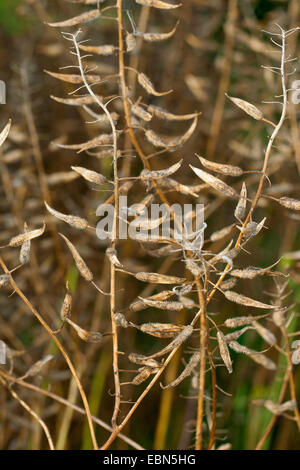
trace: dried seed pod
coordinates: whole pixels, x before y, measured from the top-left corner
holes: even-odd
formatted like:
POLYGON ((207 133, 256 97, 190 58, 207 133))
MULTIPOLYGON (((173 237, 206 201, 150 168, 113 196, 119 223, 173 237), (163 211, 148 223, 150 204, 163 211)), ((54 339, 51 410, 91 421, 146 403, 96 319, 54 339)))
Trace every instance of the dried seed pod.
POLYGON ((227 93, 226 95, 231 101, 245 112, 252 117, 257 120, 262 120, 264 116, 262 112, 256 107, 250 103, 241 99, 229 96, 227 93))
POLYGON ((48 355, 43 359, 38 361, 30 367, 23 377, 22 376, 22 380, 24 380, 24 378, 35 376, 40 373, 40 372, 45 365, 51 360, 55 357, 52 355, 48 355))
POLYGON ((69 289, 68 283, 67 282, 66 287, 67 289, 60 313, 61 320, 65 322, 67 319, 71 317, 72 301, 72 297, 71 292, 69 289))
POLYGON ((232 318, 226 319, 224 323, 226 327, 233 328, 240 326, 251 324, 255 317, 248 315, 250 316, 245 316, 232 318))
POLYGON ((294 210, 300 210, 300 201, 292 198, 286 197, 281 197, 278 201, 280 205, 281 205, 286 208, 294 210))
POLYGON ((0 147, 4 143, 9 133, 11 126, 11 119, 10 119, 7 124, 1 132, 0 135, 0 147))
POLYGON ((229 273, 234 277, 235 277, 243 279, 253 279, 256 277, 261 275, 266 272, 266 270, 255 267, 248 267, 242 270, 238 269, 233 270, 229 273))
POLYGON ((138 329, 147 334, 160 338, 172 338, 180 333, 185 327, 181 325, 176 325, 168 323, 146 323, 141 325, 137 326, 138 329))
MULTIPOLYGON (((30 251, 31 243, 30 239, 28 240, 26 240, 21 246, 21 248, 19 256, 19 260, 22 265, 23 263, 23 265, 28 263, 30 259, 30 251)), ((26 222, 24 224, 24 232, 27 233, 28 233, 28 228, 26 222)))
POLYGON ((197 366, 201 358, 201 352, 195 352, 191 357, 188 363, 180 375, 173 381, 169 384, 165 386, 161 385, 160 383, 161 388, 166 389, 172 388, 177 386, 178 385, 187 377, 191 375, 193 371, 197 366))
POLYGON ((272 346, 275 344, 276 344, 276 338, 273 333, 266 328, 261 325, 260 323, 255 320, 255 321, 252 322, 253 327, 255 328, 258 333, 266 342, 272 346))
POLYGON ((165 92, 157 92, 154 87, 150 79, 143 73, 138 73, 138 82, 150 95, 159 96, 163 96, 168 94, 172 92, 174 90, 170 90, 165 92))
POLYGON ((277 404, 270 400, 264 400, 262 404, 272 413, 277 416, 286 412, 287 411, 293 411, 297 408, 297 404, 295 400, 290 400, 285 402, 281 404, 277 404))
POLYGON ((89 332, 85 330, 75 323, 68 318, 66 320, 74 329, 80 338, 86 342, 98 343, 102 341, 103 337, 102 333, 96 332, 89 332))
POLYGON ((233 224, 232 224, 228 226, 223 228, 223 229, 213 232, 214 233, 210 236, 210 240, 213 242, 221 240, 227 236, 232 230, 235 225, 233 224))
MULTIPOLYGON (((65 82, 74 84, 78 84, 83 83, 83 79, 81 75, 71 74, 65 74, 57 73, 46 70, 44 70, 44 72, 53 77, 65 82)), ((88 83, 96 83, 100 81, 101 81, 102 77, 98 75, 90 75, 86 74, 85 77, 88 83)))
POLYGON ((5 288, 9 286, 10 284, 10 276, 7 274, 4 274, 0 275, 0 288, 5 288))
POLYGON ((47 183, 49 186, 53 186, 58 184, 71 182, 79 177, 79 175, 75 173, 73 171, 71 172, 56 172, 51 174, 47 176, 47 183))
POLYGON ((44 233, 45 227, 45 223, 44 223, 42 228, 30 231, 28 231, 22 234, 16 236, 11 239, 8 245, 8 246, 12 247, 16 247, 22 245, 26 242, 32 239, 36 238, 40 236, 44 233))
POLYGON ((182 303, 174 301, 160 301, 154 300, 144 299, 140 298, 147 306, 156 308, 169 311, 179 311, 183 309, 185 307, 182 303))
POLYGON ((77 16, 72 18, 65 21, 58 22, 52 23, 45 23, 49 26, 54 27, 70 27, 76 25, 85 23, 90 21, 99 17, 101 13, 98 9, 94 9, 87 12, 85 12, 77 16))
POLYGON ((168 121, 183 121, 193 119, 199 115, 199 113, 195 113, 183 115, 176 115, 169 112, 165 110, 160 107, 152 105, 148 105, 148 111, 155 115, 156 117, 167 120, 168 121))
POLYGON ((168 218, 168 214, 165 214, 165 215, 157 219, 149 219, 147 216, 143 217, 141 216, 133 220, 130 224, 131 227, 133 227, 148 231, 157 228, 168 218))
POLYGON ((233 302, 235 302, 241 305, 243 305, 251 307, 267 309, 272 309, 276 308, 275 306, 266 304, 252 299, 241 294, 239 294, 233 291, 225 291, 224 294, 227 299, 233 302))
POLYGON ((194 167, 190 164, 190 168, 194 171, 197 176, 214 189, 219 192, 226 196, 233 198, 237 197, 237 194, 234 189, 229 186, 221 180, 198 168, 194 167))
POLYGON ((86 169, 86 168, 75 166, 71 166, 72 170, 73 170, 80 175, 86 180, 93 183, 100 184, 101 184, 107 181, 106 177, 103 175, 91 170, 86 169))
POLYGON ((224 281, 220 284, 220 288, 224 291, 225 290, 230 290, 234 287, 235 287, 237 280, 233 278, 229 278, 228 280, 224 281))
POLYGON ((256 353, 254 354, 249 354, 250 358, 267 369, 270 370, 276 370, 277 368, 276 364, 270 359, 264 356, 263 354, 256 353))
POLYGON ((250 329, 253 329, 252 326, 247 326, 239 330, 237 330, 231 333, 225 335, 225 339, 227 343, 231 341, 237 340, 243 333, 250 329))
POLYGON ((284 315, 286 311, 285 309, 278 309, 280 310, 275 310, 272 314, 272 318, 276 326, 280 328, 280 327, 284 326, 285 322, 285 315, 284 315))
POLYGON ((248 239, 252 237, 257 235, 260 232, 264 225, 266 218, 266 216, 261 222, 257 224, 257 223, 252 221, 247 223, 246 227, 241 227, 237 226, 241 231, 243 235, 243 239, 248 239))
POLYGON ((170 32, 166 33, 144 33, 138 32, 135 34, 139 37, 140 37, 144 38, 142 39, 149 42, 162 41, 166 40, 172 37, 175 33, 179 22, 177 22, 177 23, 173 29, 170 32))
POLYGON ((234 215, 236 219, 240 221, 244 218, 246 209, 247 201, 247 189, 245 183, 243 182, 239 198, 237 205, 235 209, 234 215))
POLYGON ((78 153, 104 145, 111 144, 113 141, 113 135, 111 134, 101 134, 101 135, 94 138, 88 141, 78 144, 71 145, 61 144, 57 144, 58 147, 65 149, 78 150, 77 154, 78 153))
POLYGON ((127 31, 126 38, 126 51, 129 52, 130 52, 135 49, 136 45, 136 41, 135 37, 132 33, 128 33, 127 31))
POLYGON ((228 344, 231 349, 238 353, 242 353, 246 355, 251 356, 249 355, 259 354, 258 352, 238 343, 237 341, 230 341, 228 344))
POLYGON ((143 365, 149 367, 155 368, 160 367, 160 364, 156 361, 155 360, 139 354, 134 353, 130 353, 128 357, 129 361, 130 361, 136 364, 143 365))
MULTIPOLYGON (((163 291, 159 293, 147 298, 147 300, 152 300, 163 301, 168 299, 172 296, 174 295, 173 291, 163 291)), ((129 307, 129 308, 132 312, 136 312, 145 309, 148 305, 143 301, 146 299, 140 298, 139 297, 140 300, 133 302, 129 307)))
POLYGON ((141 5, 148 6, 160 9, 173 9, 177 8, 181 6, 181 4, 170 4, 161 0, 135 0, 136 2, 137 3, 141 5))
POLYGON ((136 385, 138 385, 142 383, 146 380, 148 379, 151 374, 153 369, 148 367, 143 367, 142 369, 141 367, 139 374, 132 380, 131 384, 136 385))
POLYGON ((117 253, 116 249, 110 247, 106 249, 106 254, 110 261, 113 265, 119 268, 122 268, 123 266, 120 261, 119 261, 117 257, 117 253))
POLYGON ((107 56, 111 55, 118 50, 118 47, 113 45, 92 46, 87 45, 79 45, 79 48, 84 51, 87 52, 94 54, 100 55, 107 56))
POLYGON ((227 346, 226 339, 223 333, 219 330, 217 333, 217 338, 219 346, 220 354, 225 365, 229 373, 232 373, 233 371, 232 367, 232 363, 229 351, 227 346))
POLYGON ((156 353, 155 353, 147 357, 154 358, 159 357, 164 355, 170 352, 174 349, 178 347, 190 337, 193 332, 193 328, 191 325, 187 325, 175 338, 174 340, 169 343, 166 347, 156 353))
MULTIPOLYGON (((87 105, 95 103, 95 99, 94 97, 90 95, 74 98, 62 98, 51 95, 50 94, 50 98, 59 103, 60 103, 72 106, 80 106, 87 105)), ((102 96, 97 95, 97 97, 100 101, 104 100, 102 96)))
POLYGON ((142 171, 140 176, 142 180, 146 180, 157 179, 167 177, 175 173, 181 166, 183 159, 180 160, 180 161, 170 167, 163 170, 149 170, 145 169, 142 171))
POLYGON ((147 122, 151 121, 152 117, 152 114, 151 114, 144 109, 143 107, 136 103, 131 107, 131 112, 143 120, 147 122))
POLYGON ((76 228, 81 230, 87 228, 88 224, 87 220, 83 219, 83 218, 71 215, 67 215, 57 211, 52 208, 44 201, 44 203, 47 209, 52 215, 61 220, 76 228))
MULTIPOLYGON (((168 189, 171 189, 179 193, 180 193, 197 197, 199 196, 194 186, 189 186, 179 183, 176 181, 170 178, 164 178, 162 179, 157 181, 158 185, 168 189)), ((198 186, 196 188, 198 191, 198 186)))
POLYGON ((292 354, 292 363, 296 365, 300 363, 300 341, 298 340, 297 340, 293 342, 291 346, 293 350, 294 349, 295 349, 292 354))
POLYGON ((198 120, 198 116, 196 116, 193 122, 190 127, 186 132, 186 133, 181 136, 176 137, 172 138, 161 136, 157 134, 151 130, 147 130, 145 133, 146 138, 150 143, 156 147, 163 147, 167 148, 178 147, 182 146, 191 136, 195 130, 197 125, 198 120))
POLYGON ((180 284, 184 283, 186 279, 173 276, 165 275, 157 273, 141 272, 136 274, 135 275, 136 279, 140 280, 141 281, 152 283, 163 284, 180 284))
POLYGON ((114 317, 114 320, 117 326, 121 327, 126 328, 129 326, 129 322, 127 321, 125 316, 121 313, 117 312, 119 313, 115 313, 113 317, 114 317))
POLYGON ((92 281, 93 279, 93 275, 80 255, 75 247, 63 234, 59 233, 59 234, 65 241, 67 245, 70 250, 77 267, 82 277, 88 281, 92 281))
POLYGON ((240 176, 243 174, 243 170, 239 167, 226 164, 222 164, 216 163, 212 161, 207 160, 204 158, 196 154, 200 161, 203 166, 209 170, 225 175, 234 176, 240 176))

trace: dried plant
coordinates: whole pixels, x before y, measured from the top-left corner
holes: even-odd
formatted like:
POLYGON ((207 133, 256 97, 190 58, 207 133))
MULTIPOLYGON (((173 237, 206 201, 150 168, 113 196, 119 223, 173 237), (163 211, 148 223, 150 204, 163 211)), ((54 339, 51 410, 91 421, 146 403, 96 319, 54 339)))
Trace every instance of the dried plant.
MULTIPOLYGON (((22 85, 22 127, 10 120, 0 134, 3 191, 14 218, 13 224, 3 215, 4 229, 1 235, 0 282, 7 313, 0 323, 6 345, 7 363, 0 368, 0 383, 8 409, 5 427, 16 415, 16 402, 26 410, 39 426, 32 446, 43 448, 41 429, 51 450, 74 447, 112 449, 117 438, 135 449, 192 446, 195 450, 231 448, 234 433, 228 413, 248 371, 253 383, 278 384, 261 395, 248 393, 247 402, 256 417, 261 409, 263 433, 248 445, 259 450, 265 447, 279 418, 300 433, 297 367, 299 360, 297 308, 295 293, 300 280, 297 270, 300 251, 293 250, 295 236, 286 234, 281 248, 263 255, 274 229, 275 210, 291 232, 299 220, 300 200, 296 199, 299 188, 290 166, 300 168, 298 123, 289 97, 295 39, 299 29, 296 24, 271 26, 272 31, 259 32, 254 21, 240 28, 238 18, 246 13, 236 0, 229 0, 227 10, 217 1, 215 6, 195 0, 188 5, 157 0, 110 1, 82 0, 71 18, 60 13, 57 22, 39 0, 26 8, 34 8, 49 36, 49 44, 38 47, 43 55, 45 75, 53 112, 54 142, 44 151, 34 112, 30 87, 31 73, 25 61, 17 72, 22 85), (206 108, 213 88, 203 76, 196 77, 189 64, 179 73, 183 51, 177 53, 176 40, 204 60, 208 51, 217 52, 215 40, 207 41, 218 29, 226 14, 224 62, 216 65, 221 75, 216 100, 209 117, 206 108), (185 235, 183 223, 176 211, 176 204, 190 204, 189 219, 196 222, 195 203, 203 203, 205 222, 192 241, 185 235), (105 204, 113 204, 113 224, 107 240, 97 238, 97 218, 105 204), (197 23, 189 30, 193 9, 203 9, 216 8, 200 40, 197 36, 197 23), (172 403, 182 400, 181 433, 167 444, 167 432, 170 427, 172 403), (120 195, 130 200, 129 223, 139 230, 135 237, 120 237, 120 224, 129 225, 120 214, 120 195), (246 65, 245 51, 234 53, 237 40, 272 63, 258 72, 257 64, 246 65), (147 426, 147 402, 158 416, 152 444, 139 440, 147 426), (70 438, 70 429, 75 410, 86 417, 82 437, 70 438), (25 310, 24 329, 32 328, 35 339, 29 353, 20 335, 25 310), (144 217, 146 209, 154 204, 164 204, 166 211, 150 221, 144 217), (241 83, 230 83, 230 73, 242 64, 241 83), (247 75, 256 77, 257 94, 247 84, 247 75), (142 418, 144 429, 134 430, 135 414, 142 418), (171 221, 173 228, 167 237, 159 228, 171 221), (48 63, 54 47, 55 70, 48 70, 48 63), (46 382, 39 387, 33 382, 42 376, 46 382), (188 98, 179 104, 184 85, 188 98), (259 105, 261 94, 270 101, 259 105), (23 183, 18 185, 12 166, 23 183), (291 139, 286 116, 291 118, 291 139), (31 393, 40 398, 39 403, 32 400, 31 393), (156 230, 156 237, 149 236, 149 230, 156 230), (83 407, 75 403, 80 395, 83 407), (33 156, 34 169, 27 156, 33 156), (67 95, 55 96, 63 89, 67 95)), ((14 432, 10 428, 2 439, 3 448, 12 446, 14 432)), ((63 0, 59 0, 63 12, 70 12, 63 0)))

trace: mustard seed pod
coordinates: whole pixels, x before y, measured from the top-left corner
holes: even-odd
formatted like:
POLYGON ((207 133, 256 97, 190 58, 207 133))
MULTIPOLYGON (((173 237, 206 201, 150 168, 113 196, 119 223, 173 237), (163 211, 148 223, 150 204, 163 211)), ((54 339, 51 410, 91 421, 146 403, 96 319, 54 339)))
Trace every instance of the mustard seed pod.
POLYGON ((272 309, 276 308, 275 306, 263 303, 252 299, 241 294, 239 294, 233 291, 224 291, 224 296, 229 300, 238 304, 247 306, 251 307, 267 309, 272 309))
MULTIPOLYGON (((30 260, 30 251, 31 243, 30 239, 25 241, 24 242, 21 246, 19 257, 19 260, 22 265, 27 264, 30 260)), ((28 233, 28 228, 26 222, 24 224, 24 232, 27 233, 28 233)))
POLYGON ((119 261, 117 257, 117 252, 115 248, 109 247, 106 251, 106 255, 110 261, 113 265, 119 268, 122 268, 123 266, 120 261, 119 261))
POLYGON ((163 41, 168 39, 172 37, 175 33, 179 22, 177 22, 177 23, 173 29, 169 32, 165 33, 144 33, 138 32, 135 34, 139 37, 142 37, 142 39, 148 42, 163 41))
POLYGON ((141 325, 137 326, 138 329, 147 334, 160 338, 172 338, 180 333, 185 327, 181 325, 177 325, 168 323, 146 323, 141 325))
POLYGON ((229 373, 233 372, 231 359, 224 334, 219 330, 217 333, 217 339, 218 341, 220 354, 223 361, 229 373))
POLYGON ((245 216, 247 201, 247 189, 245 184, 244 181, 240 192, 240 193, 238 202, 234 212, 234 215, 237 220, 241 221, 245 216))
POLYGON ((145 169, 142 171, 140 176, 142 180, 147 180, 163 178, 167 177, 175 173, 181 166, 183 159, 181 159, 181 160, 170 167, 163 170, 149 170, 145 169))
POLYGON ((280 205, 281 205, 286 208, 294 210, 300 210, 300 201, 292 198, 286 197, 281 197, 278 201, 280 205))
POLYGON ((239 330, 237 330, 231 333, 225 335, 225 339, 228 344, 231 341, 237 340, 240 336, 248 330, 254 328, 251 326, 247 326, 239 330))
POLYGON ((277 368, 276 364, 273 361, 262 354, 258 353, 254 353, 256 354, 249 354, 250 358, 257 363, 269 370, 276 370, 277 368))
POLYGON ((152 117, 152 115, 141 106, 139 104, 135 103, 131 108, 131 112, 137 116, 138 117, 147 122, 151 121, 152 117))
POLYGON ((235 177, 240 176, 243 174, 243 170, 239 167, 231 165, 225 164, 220 164, 206 159, 196 154, 200 161, 203 166, 209 170, 225 175, 233 176, 235 177))
POLYGON ((173 276, 165 275, 157 273, 141 272, 136 274, 135 275, 136 279, 140 280, 141 281, 152 283, 163 284, 180 284, 184 283, 186 279, 173 276))
POLYGON ((232 318, 226 319, 224 323, 226 327, 233 328, 240 326, 251 324, 254 319, 255 318, 249 315, 250 316, 245 316, 232 318))
POLYGON ((260 323, 255 320, 252 323, 253 326, 257 332, 266 342, 272 346, 275 344, 276 344, 276 338, 273 333, 266 328, 261 325, 260 323))
POLYGON ((159 96, 163 96, 168 94, 172 92, 172 90, 171 90, 164 92, 160 92, 156 91, 150 79, 143 73, 138 73, 138 82, 150 95, 159 96))
POLYGON ((87 280, 88 281, 92 281, 93 279, 93 275, 80 255, 75 247, 63 234, 59 233, 59 235, 63 238, 71 252, 72 255, 78 269, 83 278, 87 280))
POLYGON ((234 104, 240 108, 245 112, 252 117, 257 120, 262 120, 264 116, 261 110, 260 110, 255 106, 248 102, 244 100, 229 96, 226 92, 226 95, 234 104))
POLYGON ((160 364, 155 360, 139 354, 134 353, 130 353, 128 357, 129 361, 134 363, 136 364, 143 365, 149 367, 155 368, 160 367, 160 364))
POLYGON ((136 4, 137 3, 141 5, 152 7, 160 9, 164 9, 166 10, 173 9, 177 8, 181 6, 181 4, 170 4, 161 0, 136 0, 136 4))
POLYGON ((99 17, 101 13, 98 9, 94 9, 87 12, 85 12, 79 15, 68 20, 54 23, 45 23, 49 26, 62 28, 60 27, 69 27, 88 22, 99 17))
POLYGON ((73 227, 81 230, 87 228, 88 224, 87 220, 83 219, 83 218, 71 215, 67 215, 57 211, 52 208, 44 201, 45 205, 47 209, 52 215, 61 220, 67 223, 73 227))
POLYGON ((21 234, 14 237, 10 240, 9 245, 11 247, 16 247, 22 245, 26 242, 32 239, 36 238, 40 236, 44 233, 46 224, 44 223, 42 228, 30 231, 26 231, 26 232, 21 234))
POLYGON ((173 349, 178 347, 190 337, 193 332, 193 328, 191 325, 187 325, 181 332, 176 336, 174 340, 169 343, 166 347, 156 353, 155 353, 148 357, 154 358, 162 356, 172 351, 173 349))
POLYGON ((122 315, 124 314, 118 312, 113 315, 114 319, 114 320, 117 326, 121 327, 126 328, 129 326, 129 322, 126 319, 125 315, 122 315))
POLYGON ((175 115, 165 110, 160 107, 152 105, 150 105, 147 109, 157 117, 168 121, 183 121, 193 119, 200 113, 195 113, 183 115, 175 115))
POLYGON ((47 355, 46 357, 41 360, 38 361, 31 366, 22 378, 23 381, 25 379, 23 378, 32 377, 38 375, 41 371, 44 366, 51 360, 55 357, 52 355, 47 355))
POLYGON ((81 339, 86 342, 98 343, 102 341, 103 337, 102 333, 96 332, 89 332, 82 328, 74 322, 68 318, 66 320, 72 327, 76 332, 81 339))
POLYGON ((234 189, 227 185, 226 183, 219 179, 202 170, 191 165, 190 166, 190 167, 194 172, 197 176, 214 189, 222 194, 231 198, 236 198, 237 194, 234 189))
POLYGON ((135 385, 139 385, 149 378, 149 377, 151 374, 153 369, 149 367, 143 367, 142 369, 141 367, 139 374, 132 380, 131 384, 135 385))
POLYGON ((277 404, 270 400, 265 400, 264 402, 263 400, 263 405, 272 413, 277 416, 286 412, 287 411, 293 411, 297 408, 297 404, 295 400, 290 400, 285 402, 281 404, 277 404))
POLYGON ((184 379, 192 374, 194 370, 197 366, 201 358, 201 352, 195 352, 191 357, 188 363, 182 372, 175 380, 168 384, 169 385, 163 386, 161 383, 160 385, 162 389, 166 389, 173 388, 180 384, 184 379))
POLYGON ((73 170, 80 175, 86 180, 93 183, 98 184, 102 184, 106 182, 107 180, 105 176, 96 172, 82 167, 76 166, 71 166, 72 170, 73 170))
POLYGON ((71 293, 69 289, 68 282, 66 286, 67 289, 60 313, 60 318, 61 316, 62 321, 66 321, 71 316, 72 302, 72 297, 71 293))

